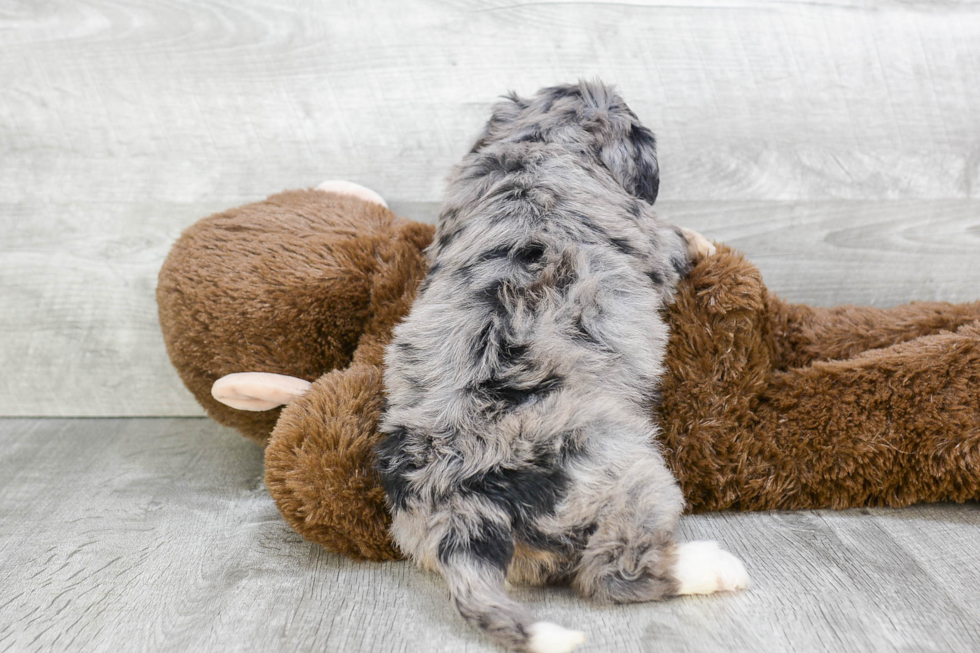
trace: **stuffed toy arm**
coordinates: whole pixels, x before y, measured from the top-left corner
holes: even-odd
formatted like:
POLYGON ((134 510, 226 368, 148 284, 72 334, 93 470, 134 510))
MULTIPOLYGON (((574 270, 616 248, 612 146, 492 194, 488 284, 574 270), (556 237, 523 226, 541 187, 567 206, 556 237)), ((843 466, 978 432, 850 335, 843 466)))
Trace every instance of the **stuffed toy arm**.
POLYGON ((306 539, 320 544, 329 550, 357 559, 394 560, 402 557, 389 536, 390 517, 386 507, 384 490, 374 469, 374 448, 380 438, 377 428, 384 405, 383 370, 378 366, 355 364, 349 368, 328 373, 312 384, 309 392, 291 403, 283 410, 265 452, 265 482, 285 520, 306 539))
POLYGON ((887 309, 851 305, 823 308, 792 304, 769 295, 768 310, 777 346, 775 366, 783 368, 806 366, 816 361, 847 359, 867 350, 887 347, 923 336, 937 334, 943 331, 955 331, 964 325, 980 319, 980 302, 957 304, 942 302, 916 302, 887 309))
POLYGON ((671 335, 662 385, 661 434, 665 459, 678 477, 692 511, 839 508, 870 505, 900 506, 927 501, 961 501, 980 498, 980 337, 980 304, 921 303, 890 309, 847 307, 820 309, 790 305, 770 297, 757 269, 736 253, 720 245, 718 255, 699 264, 679 287, 677 304, 670 309, 671 335))
POLYGON ((383 369, 377 365, 355 363, 350 368, 329 372, 313 383, 283 375, 263 373, 234 373, 218 379, 211 390, 215 398, 233 408, 250 411, 260 411, 288 405, 281 413, 267 445, 265 454, 266 484, 282 515, 297 532, 331 551, 344 554, 356 559, 393 560, 401 557, 387 533, 390 521, 385 502, 385 493, 373 468, 374 448, 380 438, 377 428, 384 402, 383 369))

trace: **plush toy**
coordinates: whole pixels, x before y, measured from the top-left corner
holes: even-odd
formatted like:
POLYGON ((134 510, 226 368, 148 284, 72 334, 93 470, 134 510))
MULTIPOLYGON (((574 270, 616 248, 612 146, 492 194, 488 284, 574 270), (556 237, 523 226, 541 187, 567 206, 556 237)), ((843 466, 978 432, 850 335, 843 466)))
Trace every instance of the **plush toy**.
MULTIPOLYGON (((903 506, 916 502, 980 499, 980 304, 915 303, 886 310, 851 306, 818 308, 789 304, 768 293, 757 269, 731 249, 719 245, 716 254, 702 258, 681 285, 667 316, 672 333, 659 394, 660 439, 666 461, 678 478, 691 511, 903 506)), ((433 238, 434 227, 397 217, 374 192, 346 182, 329 182, 314 190, 292 191, 205 218, 184 232, 161 269, 157 294, 161 323, 170 357, 188 388, 212 417, 265 447, 266 483, 285 519, 307 539, 356 558, 382 560, 401 557, 390 540, 384 493, 372 465, 379 418, 384 406, 383 357, 393 326, 405 315, 428 268, 422 251, 433 238)))

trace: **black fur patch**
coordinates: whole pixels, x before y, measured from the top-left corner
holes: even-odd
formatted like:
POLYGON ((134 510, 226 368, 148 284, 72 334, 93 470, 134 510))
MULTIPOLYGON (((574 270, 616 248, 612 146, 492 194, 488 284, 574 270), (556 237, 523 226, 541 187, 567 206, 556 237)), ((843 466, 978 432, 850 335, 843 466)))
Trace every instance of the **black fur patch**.
POLYGON ((665 280, 663 276, 659 271, 655 270, 651 270, 646 272, 646 276, 656 285, 660 285, 664 284, 665 280))
POLYGON ((568 465, 571 459, 581 454, 582 450, 581 436, 575 432, 562 432, 553 440, 539 443, 532 449, 531 456, 528 462, 533 466, 546 468, 558 466, 563 468, 568 465))
POLYGON ((504 301, 503 293, 505 285, 504 280, 496 279, 474 294, 476 298, 483 306, 489 309, 491 314, 502 317, 506 317, 507 313, 507 307, 504 301))
POLYGON ((518 530, 520 541, 534 549, 571 554, 574 550, 574 544, 570 538, 565 535, 561 535, 547 534, 527 523, 523 528, 518 530))
POLYGON ((673 268, 678 275, 685 278, 692 268, 692 263, 686 256, 682 257, 672 256, 670 260, 673 268))
POLYGON ((379 474, 387 496, 393 507, 398 510, 406 510, 409 500, 418 496, 412 488, 407 475, 421 469, 403 453, 405 443, 409 441, 410 435, 406 427, 399 425, 393 428, 375 447, 375 466, 379 474))
POLYGON ((501 335, 498 348, 500 366, 506 368, 511 368, 519 365, 528 352, 528 346, 514 343, 501 335))
POLYGON ((638 250, 632 246, 632 245, 627 238, 610 237, 609 242, 619 251, 629 256, 635 256, 638 254, 638 250))
POLYGON ((472 272, 472 268, 482 263, 509 258, 515 265, 526 268, 540 260, 546 251, 543 244, 533 241, 514 246, 499 246, 486 250, 477 257, 474 262, 463 267, 460 271, 465 271, 467 276, 472 272))
POLYGON ((439 545, 438 554, 439 560, 444 564, 456 557, 474 558, 501 570, 505 570, 509 565, 514 553, 514 545, 512 537, 503 526, 483 516, 478 526, 474 529, 475 534, 467 538, 450 530, 443 538, 439 545))
POLYGON ((584 545, 598 529, 598 523, 593 522, 573 530, 572 537, 579 541, 584 545))
POLYGON ((503 175, 515 173, 523 171, 527 165, 526 159, 508 152, 499 152, 495 151, 490 153, 484 154, 473 164, 472 169, 468 172, 467 176, 474 179, 494 175, 503 175))
POLYGON ((543 256, 545 252, 545 246, 541 243, 532 241, 521 244, 520 246, 513 250, 513 259, 516 264, 526 266, 530 265, 539 261, 543 256))
POLYGON ((530 384, 520 383, 506 378, 492 377, 476 384, 470 389, 476 394, 494 406, 494 412, 502 412, 510 410, 533 400, 541 398, 562 388, 563 378, 550 372, 543 380, 530 384))
POLYGON ((501 507, 511 518, 515 535, 523 541, 533 539, 544 545, 543 536, 532 527, 536 519, 543 515, 553 513, 558 502, 564 497, 570 480, 563 467, 545 468, 528 466, 523 468, 496 468, 483 474, 466 479, 462 482, 460 490, 463 495, 472 494, 488 500, 501 507))
POLYGON ((443 250, 450 245, 453 241, 461 232, 462 228, 450 231, 448 230, 440 234, 437 241, 440 251, 443 250))
POLYGON ((647 127, 634 123, 631 127, 629 137, 636 153, 635 158, 637 173, 634 183, 634 194, 652 204, 656 201, 659 189, 659 171, 656 156, 656 142, 653 134, 647 127))
POLYGON ((530 526, 519 530, 519 537, 522 542, 531 548, 555 552, 566 555, 571 555, 574 551, 583 549, 587 545, 588 541, 598 528, 597 524, 593 522, 573 529, 560 535, 547 534, 543 533, 538 529, 530 526))
POLYGON ((504 331, 493 319, 484 324, 477 337, 474 348, 474 360, 477 365, 486 364, 498 369, 508 370, 518 367, 528 352, 528 345, 518 344, 509 339, 504 331))

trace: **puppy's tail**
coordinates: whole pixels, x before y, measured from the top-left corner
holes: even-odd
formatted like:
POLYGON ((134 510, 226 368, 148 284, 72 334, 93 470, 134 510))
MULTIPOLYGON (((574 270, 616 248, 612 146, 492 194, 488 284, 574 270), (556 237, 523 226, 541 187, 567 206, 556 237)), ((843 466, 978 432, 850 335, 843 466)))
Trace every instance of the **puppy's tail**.
POLYGON ((458 542, 440 547, 439 567, 450 588, 452 601, 466 621, 489 636, 496 643, 515 651, 530 653, 567 653, 585 640, 581 631, 571 631, 552 623, 534 620, 526 608, 509 597, 505 590, 506 569, 514 550, 511 539, 502 540, 481 532, 479 541, 458 542))

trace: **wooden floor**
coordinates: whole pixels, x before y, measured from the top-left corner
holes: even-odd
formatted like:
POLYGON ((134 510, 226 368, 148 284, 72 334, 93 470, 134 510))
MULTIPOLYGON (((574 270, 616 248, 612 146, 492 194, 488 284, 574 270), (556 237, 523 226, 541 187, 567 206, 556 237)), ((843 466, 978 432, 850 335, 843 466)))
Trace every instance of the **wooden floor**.
MULTIPOLYGON (((263 485, 261 451, 235 434, 201 418, 0 420, 0 602, 0 651, 194 651, 463 652, 496 651, 454 614, 442 580, 404 563, 355 563, 305 542, 285 525, 263 485)), ((682 520, 683 539, 716 538, 745 561, 754 585, 744 593, 680 599, 658 604, 603 606, 586 603, 567 590, 517 588, 513 594, 532 606, 538 616, 587 630, 589 642, 582 652, 662 651, 699 653, 821 651, 977 651, 980 642, 980 506, 969 504, 905 509, 692 516, 682 520)))

